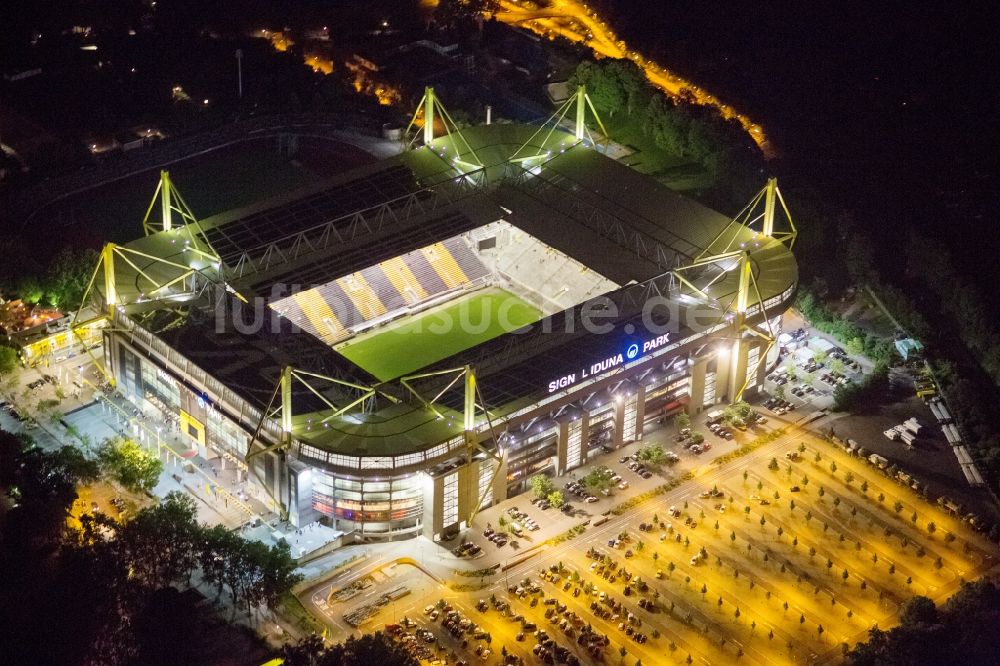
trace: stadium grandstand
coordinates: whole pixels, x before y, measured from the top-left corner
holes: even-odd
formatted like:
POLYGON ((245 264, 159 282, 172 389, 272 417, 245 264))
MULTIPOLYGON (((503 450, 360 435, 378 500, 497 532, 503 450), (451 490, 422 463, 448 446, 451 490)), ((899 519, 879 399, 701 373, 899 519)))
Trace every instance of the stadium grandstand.
POLYGON ((202 456, 229 458, 268 495, 275 510, 295 526, 326 516, 337 528, 366 540, 453 535, 482 508, 523 490, 530 474, 572 470, 598 453, 642 438, 647 428, 684 409, 693 415, 756 390, 776 356, 777 322, 794 297, 798 272, 790 247, 796 232, 773 179, 735 220, 719 214, 608 157, 584 124, 587 98, 582 89, 545 125, 497 124, 456 129, 430 88, 415 117, 418 130, 408 151, 249 207, 197 221, 165 179, 163 217, 132 244, 105 246, 86 299, 104 322, 104 370, 120 391, 145 410, 168 411, 202 456), (576 124, 565 118, 576 108, 576 124))

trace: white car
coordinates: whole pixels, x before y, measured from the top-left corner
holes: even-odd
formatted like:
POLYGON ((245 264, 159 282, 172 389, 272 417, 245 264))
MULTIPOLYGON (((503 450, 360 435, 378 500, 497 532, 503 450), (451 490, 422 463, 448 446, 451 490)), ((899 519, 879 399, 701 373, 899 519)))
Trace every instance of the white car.
POLYGON ((588 496, 585 500, 585 502, 589 503, 593 503, 598 501, 598 498, 594 496, 588 496))

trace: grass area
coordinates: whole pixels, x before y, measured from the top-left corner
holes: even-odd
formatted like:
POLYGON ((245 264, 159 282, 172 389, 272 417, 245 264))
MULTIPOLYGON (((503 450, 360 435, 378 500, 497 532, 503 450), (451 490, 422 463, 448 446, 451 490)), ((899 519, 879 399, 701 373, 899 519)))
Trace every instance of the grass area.
POLYGON ((320 634, 323 630, 322 626, 305 608, 297 597, 292 592, 286 592, 280 600, 277 609, 278 613, 284 618, 304 631, 320 634))
POLYGON ((677 191, 704 189, 712 184, 711 178, 700 164, 693 162, 689 159, 661 149, 644 132, 640 121, 621 113, 612 118, 602 119, 612 139, 616 142, 632 148, 636 152, 621 161, 640 172, 655 178, 663 184, 677 191))
POLYGON ((382 381, 386 381, 417 370, 505 333, 541 319, 541 311, 517 296, 501 289, 485 289, 433 309, 414 317, 405 318, 402 323, 385 330, 376 330, 350 340, 337 348, 338 352, 382 381))

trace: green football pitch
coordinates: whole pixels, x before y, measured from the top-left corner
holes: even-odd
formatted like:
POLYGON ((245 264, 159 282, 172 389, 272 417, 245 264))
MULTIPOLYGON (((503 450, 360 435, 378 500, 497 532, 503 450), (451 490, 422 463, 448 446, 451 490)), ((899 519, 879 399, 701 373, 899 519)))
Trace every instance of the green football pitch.
POLYGON ((360 335, 337 347, 338 352, 383 382, 413 372, 493 338, 539 320, 542 312, 512 293, 495 287, 476 292, 401 321, 360 335))

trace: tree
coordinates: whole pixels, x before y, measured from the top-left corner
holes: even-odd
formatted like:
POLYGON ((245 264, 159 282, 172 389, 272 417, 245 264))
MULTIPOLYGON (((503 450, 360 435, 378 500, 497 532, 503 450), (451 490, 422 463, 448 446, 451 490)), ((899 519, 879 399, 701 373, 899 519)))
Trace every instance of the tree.
POLYGON ((76 446, 63 446, 53 454, 54 459, 75 479, 77 483, 86 485, 97 481, 101 475, 101 471, 99 461, 89 456, 76 446))
POLYGON ((932 600, 925 596, 917 595, 904 604, 900 614, 900 622, 902 625, 933 624, 938 621, 938 609, 932 600))
POLYGON ((194 499, 178 492, 170 492, 160 504, 139 511, 134 518, 121 526, 116 539, 117 549, 131 577, 138 580, 151 589, 157 589, 188 578, 198 562, 199 527, 196 521, 197 508, 194 499))
POLYGON ((588 61, 582 61, 569 80, 569 85, 573 89, 580 85, 586 86, 588 96, 599 113, 606 113, 608 117, 612 117, 620 111, 626 108, 628 101, 628 91, 618 72, 605 64, 588 61))
POLYGON ((590 472, 581 479, 584 485, 591 489, 598 490, 603 490, 609 488, 613 485, 612 477, 614 473, 606 467, 600 466, 590 472))
POLYGON ((74 310, 80 306, 84 292, 98 259, 97 252, 91 249, 67 247, 60 251, 50 262, 45 275, 44 284, 46 290, 45 299, 51 305, 67 310, 74 310))
POLYGON ((273 606, 302 576, 294 573, 295 565, 291 558, 288 545, 283 540, 273 547, 260 542, 241 539, 236 542, 224 553, 225 563, 225 578, 233 595, 235 605, 241 603, 245 605, 248 617, 252 617, 253 609, 261 605, 273 606))
POLYGON ((653 444, 641 446, 637 452, 638 459, 646 463, 657 466, 661 465, 667 461, 667 457, 665 452, 661 446, 653 444))
POLYGON ((932 535, 936 532, 936 524, 933 522, 928 522, 926 530, 927 529, 928 533, 932 535))
POLYGON ((690 427, 691 423, 691 419, 689 415, 685 412, 681 412, 674 417, 673 422, 675 428, 679 431, 690 427))
POLYGON ((850 663, 865 666, 891 664, 992 663, 1000 647, 1000 638, 995 630, 996 609, 1000 603, 1000 591, 993 582, 986 580, 973 583, 963 583, 961 589, 939 609, 930 599, 918 596, 906 603, 900 613, 900 625, 888 632, 877 628, 870 630, 867 642, 859 643, 849 655, 850 663))
POLYGON ((532 490, 533 495, 537 498, 545 498, 555 490, 553 483, 545 474, 536 474, 529 479, 529 486, 532 490))
POLYGON ((217 596, 221 596, 224 586, 227 582, 227 560, 229 553, 237 550, 240 537, 224 526, 220 524, 200 530, 197 548, 198 561, 204 580, 209 584, 217 587, 217 596))
POLYGON ((11 373, 15 370, 18 364, 18 351, 5 345, 0 345, 0 378, 11 373))
POLYGON ((564 497, 562 492, 558 490, 555 490, 547 495, 547 500, 552 506, 556 508, 560 508, 564 503, 564 497))
POLYGON ((776 458, 772 457, 772 458, 768 465, 768 469, 772 471, 777 471, 779 467, 779 466, 778 462, 776 458))
POLYGON ((483 17, 495 15, 499 7, 498 0, 440 0, 434 13, 435 20, 441 25, 454 29, 459 29, 467 26, 483 17))
POLYGON ((901 501, 897 500, 896 500, 893 505, 894 511, 898 514, 901 512, 904 507, 901 501))
POLYGON ((740 401, 726 407, 723 411, 723 418, 730 426, 747 426, 754 414, 754 411, 751 405, 744 401, 740 401))
POLYGON ((0 515, 0 544, 13 560, 33 562, 40 554, 43 558, 60 544, 69 511, 77 495, 75 487, 78 480, 58 457, 46 453, 22 437, 0 430, 0 495, 4 502, 0 515))
POLYGON ((98 457, 102 470, 125 488, 137 492, 150 492, 156 485, 163 470, 163 463, 158 457, 145 451, 134 440, 118 437, 104 441, 98 451, 98 457))
POLYGON ((329 647, 325 647, 322 638, 313 634, 294 645, 287 644, 282 648, 281 656, 286 666, 368 666, 372 664, 382 664, 386 666, 417 666, 419 662, 398 643, 381 632, 370 634, 363 634, 358 638, 351 636, 345 642, 329 647))

